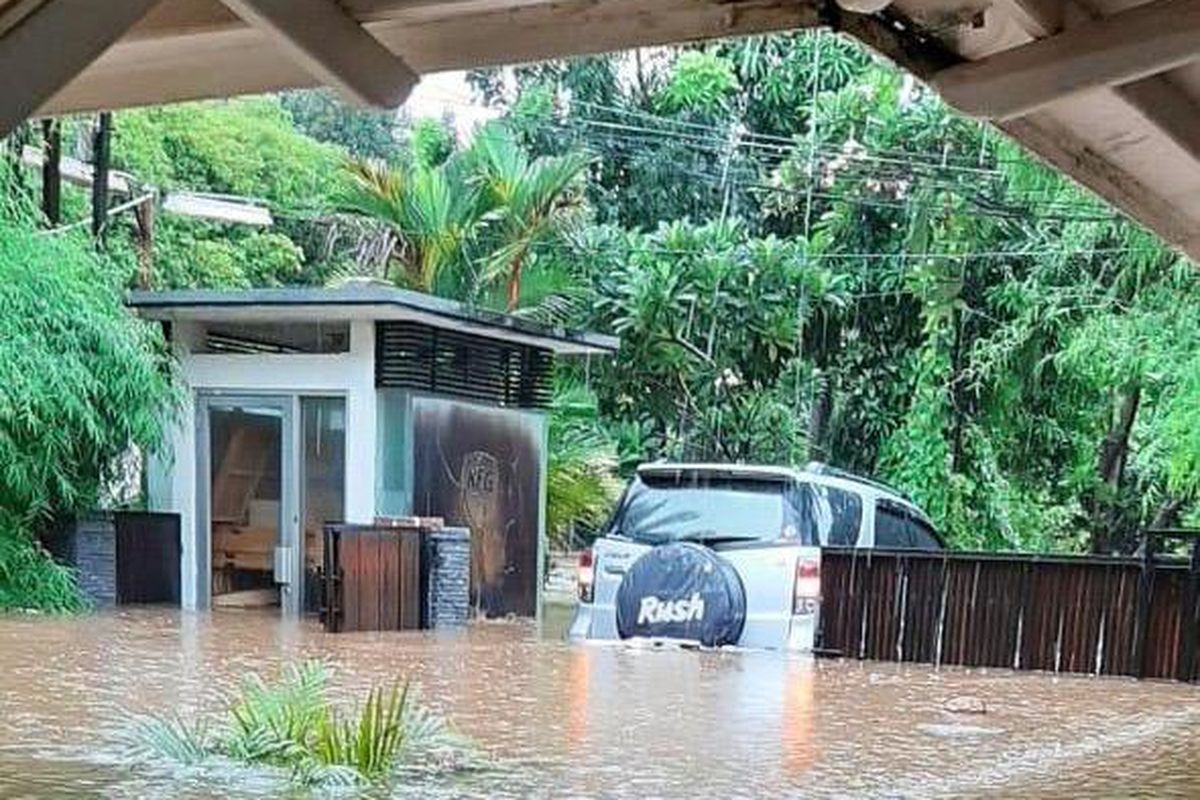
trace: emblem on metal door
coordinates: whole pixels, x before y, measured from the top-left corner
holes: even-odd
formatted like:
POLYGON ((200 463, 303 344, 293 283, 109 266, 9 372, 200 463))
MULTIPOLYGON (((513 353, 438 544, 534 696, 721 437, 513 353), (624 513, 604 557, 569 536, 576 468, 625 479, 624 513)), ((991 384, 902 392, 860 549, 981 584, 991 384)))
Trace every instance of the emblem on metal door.
POLYGON ((463 509, 471 527, 476 528, 484 528, 489 527, 497 511, 497 496, 499 480, 499 461, 489 453, 481 451, 467 453, 463 458, 460 479, 463 509))

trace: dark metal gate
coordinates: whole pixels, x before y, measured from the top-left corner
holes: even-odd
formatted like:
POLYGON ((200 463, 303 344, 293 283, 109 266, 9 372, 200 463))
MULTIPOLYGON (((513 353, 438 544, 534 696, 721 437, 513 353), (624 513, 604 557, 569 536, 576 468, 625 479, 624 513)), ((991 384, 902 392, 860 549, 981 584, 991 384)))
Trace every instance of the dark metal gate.
POLYGON ((173 513, 136 512, 118 512, 113 514, 115 530, 116 600, 117 604, 148 604, 155 603, 179 605, 181 598, 180 584, 181 546, 180 515, 173 513))

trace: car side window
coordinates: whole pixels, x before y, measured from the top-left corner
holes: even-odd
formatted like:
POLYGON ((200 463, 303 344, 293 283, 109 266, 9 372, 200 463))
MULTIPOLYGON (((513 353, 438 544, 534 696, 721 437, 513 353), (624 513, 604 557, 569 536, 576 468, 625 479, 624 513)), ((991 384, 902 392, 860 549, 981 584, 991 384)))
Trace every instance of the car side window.
POLYGON ((910 513, 908 522, 910 531, 911 547, 923 550, 941 550, 942 546, 933 530, 925 521, 910 513))
POLYGON ((876 547, 927 550, 940 550, 942 547, 934 531, 927 522, 903 505, 887 500, 878 500, 876 508, 875 530, 876 538, 876 547))
POLYGON ((905 509, 899 505, 886 500, 879 500, 876 505, 875 524, 875 546, 881 548, 913 548, 908 520, 908 515, 905 509))
POLYGON ((856 493, 832 487, 822 487, 818 490, 825 494, 832 513, 832 521, 829 532, 827 543, 834 546, 856 546, 859 538, 863 511, 861 497, 856 493))

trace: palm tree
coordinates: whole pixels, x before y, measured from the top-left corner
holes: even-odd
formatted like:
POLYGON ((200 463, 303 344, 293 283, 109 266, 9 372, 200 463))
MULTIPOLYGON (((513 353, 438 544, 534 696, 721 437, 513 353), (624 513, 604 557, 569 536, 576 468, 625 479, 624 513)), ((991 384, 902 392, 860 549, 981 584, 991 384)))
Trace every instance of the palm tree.
POLYGON ((467 154, 473 181, 482 191, 484 202, 490 209, 486 221, 498 230, 498 246, 488 255, 485 279, 503 275, 507 277, 506 303, 509 313, 516 309, 520 301, 522 272, 529 255, 536 245, 556 236, 578 219, 583 205, 581 179, 592 159, 585 153, 574 153, 531 160, 507 128, 493 123, 480 131, 467 154))
POLYGON ((362 214, 380 220, 392 230, 398 243, 396 257, 403 266, 405 284, 428 293, 442 271, 461 263, 466 243, 473 236, 482 214, 479 191, 461 175, 460 165, 452 161, 436 166, 416 166, 391 167, 379 161, 350 160, 346 166, 351 178, 349 186, 336 200, 340 210, 362 214))
POLYGON ((530 159, 507 128, 494 123, 479 131, 470 149, 435 166, 422 162, 395 168, 375 161, 349 161, 350 185, 336 200, 340 210, 363 214, 383 222, 392 230, 399 244, 397 258, 403 265, 406 284, 428 292, 446 269, 466 265, 465 248, 482 237, 488 250, 482 258, 484 283, 506 277, 506 307, 511 313, 520 301, 522 273, 533 248, 561 233, 576 219, 584 203, 580 179, 592 159, 580 153, 530 159))

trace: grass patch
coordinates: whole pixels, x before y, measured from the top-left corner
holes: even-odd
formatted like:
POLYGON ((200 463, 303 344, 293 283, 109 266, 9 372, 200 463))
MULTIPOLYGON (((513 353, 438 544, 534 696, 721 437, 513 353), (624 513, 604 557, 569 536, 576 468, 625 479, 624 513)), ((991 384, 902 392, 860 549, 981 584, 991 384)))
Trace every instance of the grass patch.
POLYGON ((137 720, 129 740, 134 759, 143 762, 165 761, 178 766, 197 767, 217 758, 248 766, 266 766, 283 771, 293 784, 316 787, 385 785, 427 769, 442 772, 470 768, 475 757, 471 743, 454 733, 443 719, 423 708, 407 682, 372 689, 360 707, 346 714, 327 699, 328 670, 319 662, 288 666, 277 680, 268 681, 257 675, 247 676, 230 702, 224 723, 213 728, 176 717, 145 717, 137 720))

